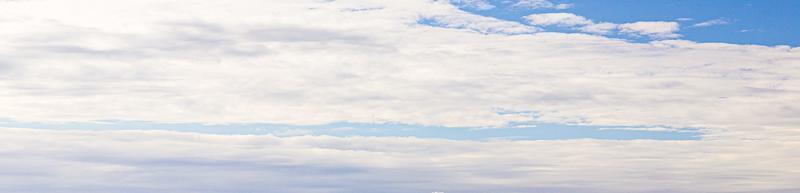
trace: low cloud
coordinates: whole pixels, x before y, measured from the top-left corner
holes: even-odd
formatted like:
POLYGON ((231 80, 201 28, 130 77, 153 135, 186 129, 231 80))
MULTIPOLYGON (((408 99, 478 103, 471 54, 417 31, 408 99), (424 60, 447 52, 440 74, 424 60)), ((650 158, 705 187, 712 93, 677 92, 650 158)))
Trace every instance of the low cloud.
POLYGON ((231 136, 151 131, 99 132, 14 129, 0 129, 0 189, 4 192, 76 193, 111 192, 151 193, 172 192, 306 192, 319 193, 380 191, 390 193, 421 192, 449 192, 470 193, 493 192, 517 193, 538 192, 673 192, 677 193, 700 192, 793 192, 800 190, 796 183, 800 178, 796 173, 800 143, 793 141, 780 142, 751 140, 717 141, 656 141, 648 140, 624 141, 585 140, 535 141, 496 141, 482 142, 383 137, 354 137, 344 138, 317 136, 278 137, 274 136, 231 136))

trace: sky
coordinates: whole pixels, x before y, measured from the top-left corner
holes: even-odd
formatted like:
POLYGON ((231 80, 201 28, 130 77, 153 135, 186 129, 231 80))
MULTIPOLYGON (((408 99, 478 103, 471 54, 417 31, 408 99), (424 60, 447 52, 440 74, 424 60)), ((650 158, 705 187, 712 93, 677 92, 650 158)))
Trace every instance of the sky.
MULTIPOLYGON (((676 34, 680 34, 680 39, 698 42, 711 42, 776 46, 781 45, 796 46, 800 45, 800 28, 792 18, 800 17, 800 13, 796 8, 800 6, 800 2, 788 0, 754 1, 736 0, 682 1, 657 0, 649 1, 622 0, 613 2, 607 1, 578 0, 574 1, 547 1, 551 3, 526 3, 527 7, 547 5, 553 6, 549 8, 529 9, 521 8, 517 1, 498 0, 484 1, 489 6, 481 7, 468 2, 483 2, 481 1, 451 1, 461 6, 462 10, 485 16, 520 22, 526 22, 524 17, 531 14, 558 13, 569 13, 584 17, 597 23, 607 22, 612 23, 628 23, 644 21, 676 22, 680 27, 676 34)), ((640 38, 617 34, 603 34, 611 37, 627 39, 637 42, 648 42, 649 38, 640 38)), ((570 27, 549 26, 548 31, 556 31, 569 33, 582 32, 570 27)))
POLYGON ((697 1, 415 0, 393 1, 359 0, 203 0, 72 0, 0 0, 0 41, 0 192, 256 192, 345 193, 376 192, 396 193, 661 192, 800 192, 800 113, 800 26, 792 19, 800 16, 798 1, 697 1))

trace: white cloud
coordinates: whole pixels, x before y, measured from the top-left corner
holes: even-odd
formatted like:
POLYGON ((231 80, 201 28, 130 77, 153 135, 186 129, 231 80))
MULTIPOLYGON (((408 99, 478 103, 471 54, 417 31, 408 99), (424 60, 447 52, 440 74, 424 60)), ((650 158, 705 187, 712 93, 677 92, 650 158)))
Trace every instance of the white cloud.
POLYGON ((559 10, 572 8, 575 5, 573 4, 558 4, 553 8, 559 10))
POLYGON ((685 132, 686 130, 679 129, 677 128, 657 127, 618 127, 614 128, 600 128, 597 130, 615 130, 634 131, 647 131, 666 132, 685 132))
POLYGON ((552 25, 556 25, 564 27, 571 27, 575 26, 592 24, 593 22, 581 16, 576 15, 571 13, 545 13, 543 14, 532 14, 524 17, 530 24, 544 26, 552 25))
POLYGON ((495 6, 488 2, 484 0, 450 0, 451 3, 464 7, 466 7, 479 10, 487 10, 495 8, 495 6))
POLYGON ((440 15, 425 17, 424 19, 433 22, 434 25, 450 28, 465 29, 482 33, 518 34, 533 33, 539 31, 539 29, 535 27, 529 26, 514 22, 501 20, 489 17, 479 16, 464 13, 462 14, 452 14, 440 15))
POLYGON ((681 35, 675 33, 680 30, 680 24, 676 22, 647 21, 643 21, 641 22, 627 23, 619 25, 620 32, 625 33, 636 35, 647 36, 652 38, 661 39, 679 38, 681 35))
POLYGON ((557 4, 552 2, 548 0, 520 0, 510 6, 513 7, 517 8, 534 9, 554 9, 558 10, 567 9, 573 7, 573 4, 557 4))
POLYGON ((593 23, 579 28, 580 31, 588 33, 597 34, 609 34, 618 29, 618 24, 617 24, 605 22, 602 23, 593 23))
POLYGON ((646 140, 624 141, 585 140, 530 141, 496 141, 482 142, 403 138, 352 137, 348 138, 320 137, 229 136, 149 131, 102 132, 51 131, 16 129, 0 129, 0 188, 4 192, 83 192, 150 192, 309 192, 313 193, 344 192, 370 192, 376 190, 389 193, 420 192, 495 192, 516 193, 539 192, 673 192, 797 192, 800 188, 796 182, 800 180, 798 161, 800 145, 797 141, 734 140, 730 141, 661 141, 646 140))
POLYGON ((705 27, 712 26, 729 24, 730 23, 726 20, 722 19, 712 19, 714 20, 710 20, 702 22, 692 25, 692 27, 705 27))
POLYGON ((680 25, 676 22, 638 22, 622 24, 618 24, 607 22, 596 23, 593 21, 582 16, 576 15, 572 13, 544 13, 542 14, 533 14, 523 17, 525 19, 532 25, 544 26, 551 26, 568 27, 586 33, 608 35, 616 31, 618 31, 624 34, 636 36, 645 36, 656 39, 668 39, 681 37, 676 32, 680 30, 680 25))
MULTIPOLYGON (((456 126, 492 126, 529 121, 602 125, 661 125, 672 128, 689 127, 704 128, 704 141, 618 141, 584 140, 472 142, 405 138, 224 136, 162 132, 63 132, 4 129, 0 134, 0 192, 367 192, 377 190, 392 192, 608 192, 797 192, 800 107, 797 103, 800 87, 800 48, 784 46, 775 47, 668 40, 640 43, 583 34, 545 33, 506 35, 536 31, 536 27, 464 13, 446 1, 292 0, 169 1, 39 0, 4 2, 0 9, 0 29, 0 46, 0 117, 33 121, 140 120, 162 122, 212 122, 310 124, 334 122, 388 122, 456 126), (436 28, 415 23, 422 18, 431 18, 452 29, 436 28), (536 117, 517 114, 497 114, 497 109, 536 112, 536 117), (366 7, 382 7, 371 11, 342 11, 366 7)), ((617 26, 623 33, 660 38, 674 38, 680 26, 672 22, 637 22, 617 26)), ((604 24, 577 20, 576 28, 590 30, 604 24)), ((301 129, 285 135, 306 135, 301 129)))
POLYGON ((417 20, 420 20, 436 26, 458 29, 464 29, 486 34, 492 33, 507 34, 518 34, 533 33, 540 30, 538 28, 511 21, 502 20, 494 18, 472 14, 461 10, 449 4, 438 3, 434 3, 433 9, 425 11, 424 13, 419 13, 415 16, 417 20))
MULTIPOLYGON (((582 34, 542 33, 519 35, 496 34, 491 32, 532 32, 534 27, 465 13, 447 2, 417 1, 336 1, 324 3, 313 1, 272 1, 238 0, 234 2, 197 1, 193 7, 162 1, 72 1, 40 0, 15 2, 0 7, 0 28, 0 33, 0 115, 17 120, 44 121, 139 120, 162 122, 263 122, 293 124, 315 124, 341 121, 358 122, 392 122, 456 126, 499 126, 514 121, 531 121, 533 117, 495 113, 498 108, 516 111, 537 111, 539 121, 611 125, 656 125, 709 128, 706 138, 799 139, 792 133, 800 121, 800 107, 793 102, 800 96, 797 76, 798 48, 668 41, 639 43, 582 34), (417 20, 425 17, 440 19, 447 26, 464 28, 468 30, 438 28, 416 24, 417 20), (341 11, 353 7, 384 7, 380 10, 356 12, 341 11), (93 7, 75 7, 79 5, 97 5, 93 7)), ((658 25, 625 24, 620 26, 626 33, 660 37, 675 37, 676 24, 654 22, 658 25)))

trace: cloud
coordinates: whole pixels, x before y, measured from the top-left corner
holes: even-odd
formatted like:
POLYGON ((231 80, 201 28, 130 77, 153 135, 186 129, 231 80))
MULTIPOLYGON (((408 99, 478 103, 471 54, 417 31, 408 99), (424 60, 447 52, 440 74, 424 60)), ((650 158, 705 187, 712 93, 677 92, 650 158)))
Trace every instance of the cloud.
POLYGON ((520 0, 510 6, 515 8, 536 9, 554 9, 559 10, 568 9, 574 6, 573 4, 557 4, 552 2, 548 0, 520 0))
POLYGON ((420 21, 423 22, 427 22, 428 25, 439 26, 448 28, 465 29, 486 34, 492 33, 497 34, 521 34, 538 32, 539 28, 524 25, 519 23, 492 18, 488 17, 465 14, 459 14, 457 15, 439 15, 423 17, 420 21))
MULTIPOLYGON (((419 0, 406 2, 376 1, 288 1, 272 2, 241 0, 223 6, 212 2, 199 3, 195 6, 178 6, 164 1, 127 1, 113 2, 40 0, 16 3, 12 6, 0 8, 5 18, 0 27, 13 30, 0 31, 1 80, 0 116, 19 121, 60 121, 137 120, 159 122, 322 124, 334 122, 379 123, 389 122, 428 125, 489 127, 507 125, 512 122, 541 122, 601 125, 661 125, 675 127, 710 128, 703 138, 799 139, 793 132, 800 120, 794 102, 798 96, 797 48, 707 43, 673 40, 637 43, 594 35, 558 33, 533 33, 537 27, 466 13, 448 2, 419 0), (80 14, 63 10, 85 3, 96 4, 105 8, 87 8, 80 14), (496 109, 537 112, 537 116, 498 114, 496 109), (350 12, 341 10, 355 7, 384 7, 377 11, 350 12), (422 18, 429 18, 450 29, 417 24, 422 18)), ((666 22, 619 24, 620 31, 639 36, 674 37, 677 24, 666 22)), ((606 24, 593 22, 573 28, 591 30, 588 26, 606 24)))
POLYGON ((416 15, 417 23, 433 26, 457 29, 463 29, 481 33, 484 34, 522 34, 538 32, 540 29, 535 27, 522 24, 517 22, 498 19, 496 18, 477 15, 466 12, 455 7, 449 4, 443 4, 439 3, 437 9, 416 15))
POLYGON ((465 7, 480 10, 487 10, 495 8, 496 7, 487 1, 483 0, 450 0, 450 2, 454 4, 463 7, 465 7))
POLYGON ((553 8, 559 10, 572 8, 575 5, 573 4, 558 4, 553 8))
POLYGON ((580 31, 588 33, 597 34, 609 34, 618 29, 619 24, 605 22, 601 23, 593 23, 588 25, 582 26, 584 27, 579 28, 580 31))
MULTIPOLYGON (((0 136, 0 192, 367 192, 378 190, 404 192, 797 192, 800 126, 799 79, 800 48, 662 40, 640 43, 586 34, 542 33, 534 26, 471 14, 445 1, 287 0, 173 1, 147 0, 103 1, 97 0, 22 0, 0 6, 0 29, 0 46, 0 117, 22 121, 41 122, 115 120, 138 120, 160 122, 315 124, 338 122, 490 127, 512 123, 566 123, 586 125, 658 125, 668 128, 703 128, 703 141, 664 141, 642 140, 460 141, 406 138, 295 136, 309 134, 301 129, 281 134, 295 137, 210 135, 152 131, 103 132, 3 129, 0 136), (426 18, 445 28, 417 23, 426 18), (366 7, 382 7, 371 11, 347 11, 366 7), (498 113, 498 109, 514 112, 535 113, 498 113)), ((677 38, 680 25, 673 22, 639 22, 624 24, 585 22, 586 18, 569 27, 593 33, 620 33, 658 38, 677 38)))
POLYGON ((469 193, 492 192, 522 193, 527 192, 757 192, 797 192, 800 178, 794 171, 800 169, 796 163, 800 144, 796 141, 770 141, 748 140, 720 141, 654 141, 650 140, 624 141, 587 140, 531 141, 489 141, 485 142, 400 138, 303 136, 289 137, 263 136, 232 136, 150 131, 89 132, 83 131, 53 131, 18 129, 0 129, 0 189, 4 192, 133 192, 320 192, 369 192, 375 190, 391 193, 414 192, 458 192, 469 193))
POLYGON ((726 20, 722 19, 712 19, 714 20, 710 20, 694 24, 692 27, 707 27, 712 26, 729 24, 730 23, 726 20))
POLYGON ((644 36, 655 39, 671 39, 681 37, 676 32, 680 30, 680 25, 676 22, 636 22, 632 23, 618 24, 607 22, 596 23, 593 21, 582 16, 576 15, 572 13, 544 13, 542 14, 533 14, 523 17, 526 20, 532 25, 543 26, 551 26, 568 27, 586 33, 608 35, 618 31, 623 34, 632 35, 638 37, 644 36))
POLYGON ((565 27, 571 27, 575 26, 592 24, 593 22, 581 16, 576 15, 571 13, 546 13, 542 14, 532 14, 524 17, 530 24, 543 26, 554 25, 565 27))
POLYGON ((245 36, 252 41, 263 42, 329 42, 336 41, 352 43, 367 41, 365 37, 356 35, 323 29, 317 29, 294 26, 281 27, 280 25, 275 27, 260 27, 251 29, 245 33, 245 36))
POLYGON ((687 130, 678 129, 678 128, 658 127, 618 127, 614 128, 600 128, 597 130, 614 130, 633 131, 649 131, 668 132, 686 132, 687 130))
POLYGON ((646 21, 642 22, 638 22, 622 24, 619 25, 620 32, 630 34, 643 36, 647 36, 652 38, 661 39, 677 38, 682 36, 675 33, 680 30, 680 24, 676 22, 646 21))

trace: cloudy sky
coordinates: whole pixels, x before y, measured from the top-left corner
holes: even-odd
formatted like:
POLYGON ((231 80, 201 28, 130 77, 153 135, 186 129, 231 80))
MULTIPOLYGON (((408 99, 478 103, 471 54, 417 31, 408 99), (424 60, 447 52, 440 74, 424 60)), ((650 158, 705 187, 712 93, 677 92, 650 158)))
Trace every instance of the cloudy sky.
POLYGON ((427 193, 436 192, 454 193, 687 192, 800 192, 800 103, 800 48, 799 1, 748 1, 428 0, 381 1, 377 0, 0 0, 0 192, 84 193, 103 192, 427 193))

